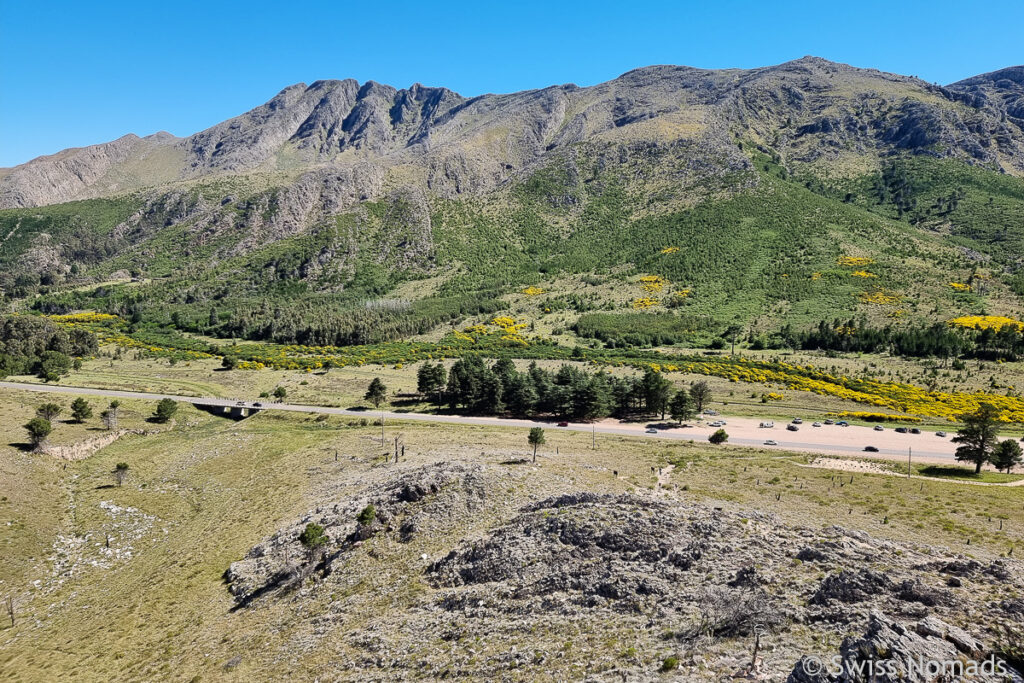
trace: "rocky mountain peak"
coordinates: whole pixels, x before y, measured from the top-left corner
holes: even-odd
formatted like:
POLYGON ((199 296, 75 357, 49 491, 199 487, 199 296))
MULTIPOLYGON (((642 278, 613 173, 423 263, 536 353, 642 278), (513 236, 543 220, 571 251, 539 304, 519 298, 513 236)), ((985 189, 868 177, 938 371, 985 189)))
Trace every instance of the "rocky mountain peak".
MULTIPOLYGON (((378 167, 375 178, 395 164, 422 169, 427 189, 446 193, 487 192, 501 185, 510 170, 536 166, 578 144, 680 144, 702 139, 702 156, 733 158, 736 137, 769 141, 786 163, 813 163, 857 156, 861 165, 901 153, 949 156, 1024 174, 1024 67, 1010 67, 941 88, 910 77, 836 63, 808 56, 777 65, 755 69, 711 70, 661 64, 632 70, 609 82, 583 88, 567 84, 517 93, 466 98, 448 89, 415 84, 402 90, 376 81, 324 80, 287 86, 263 105, 184 139, 161 133, 141 138, 134 136, 36 159, 0 176, 0 208, 41 205, 128 191, 221 174, 244 174, 314 169, 322 165, 372 164, 378 167)), ((368 197, 368 188, 353 188, 348 194, 368 197)))

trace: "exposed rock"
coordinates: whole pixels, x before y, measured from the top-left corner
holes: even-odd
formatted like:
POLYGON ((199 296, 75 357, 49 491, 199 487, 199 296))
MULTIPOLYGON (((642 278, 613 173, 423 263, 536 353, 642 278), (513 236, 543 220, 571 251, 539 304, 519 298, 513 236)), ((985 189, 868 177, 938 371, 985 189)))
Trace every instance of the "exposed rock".
MULTIPOLYGON (((383 562, 395 564, 404 581, 411 572, 424 580, 399 619, 370 613, 345 640, 359 651, 347 665, 364 678, 409 677, 408 662, 396 654, 408 647, 444 652, 442 668, 451 675, 499 677, 512 668, 538 666, 559 655, 559 646, 545 647, 552 633, 587 633, 586 639, 634 644, 648 652, 679 652, 680 677, 701 681, 725 673, 757 678, 792 669, 790 681, 866 681, 868 662, 886 661, 876 681, 932 680, 914 673, 916 661, 982 659, 991 651, 1002 652, 1021 611, 1015 592, 1024 590, 1012 559, 992 566, 940 550, 878 539, 860 531, 795 527, 758 511, 722 509, 675 498, 578 492, 555 495, 509 509, 502 501, 514 469, 493 466, 440 464, 403 471, 375 470, 380 476, 351 487, 350 493, 289 525, 231 565, 227 577, 238 604, 260 609, 265 600, 280 599, 296 577, 316 579, 289 594, 300 613, 313 595, 331 596, 327 611, 313 620, 316 638, 330 638, 336 621, 378 603, 378 593, 345 596, 364 582, 379 580, 383 562), (322 561, 311 567, 296 537, 310 521, 323 525, 332 540, 322 561), (498 643, 532 643, 530 650, 502 646, 477 659, 471 635, 498 643), (957 571, 984 602, 942 586, 957 571), (808 648, 841 640, 841 647, 815 660, 808 648), (357 524, 356 515, 371 502, 378 512, 371 523, 357 524), (820 563, 835 564, 843 569, 822 578, 820 563), (813 662, 834 663, 839 668, 814 670, 813 662), (1000 568, 1009 573, 1005 582, 995 576, 1000 568), (742 657, 757 642, 763 649, 742 657)), ((610 652, 600 671, 642 681, 656 674, 627 647, 625 653, 610 652)))
POLYGON ((826 578, 810 600, 811 604, 827 604, 833 600, 845 603, 855 603, 867 601, 881 593, 891 592, 893 588, 892 582, 887 576, 868 569, 857 570, 845 570, 836 575, 832 575, 826 578))
POLYGON ((311 558, 297 539, 308 523, 315 523, 322 526, 330 540, 323 563, 316 561, 329 573, 333 561, 377 534, 397 528, 404 543, 436 522, 454 516, 460 511, 470 515, 481 505, 486 496, 485 476, 481 467, 440 463, 407 472, 393 480, 369 486, 361 495, 344 499, 318 509, 251 549, 243 560, 232 563, 225 575, 230 590, 240 604, 245 604, 260 596, 287 585, 297 576, 303 576, 315 568, 309 566, 311 558), (371 523, 360 523, 356 517, 369 505, 374 505, 375 514, 371 523))
POLYGON ((749 166, 749 161, 735 149, 734 131, 746 128, 746 136, 775 141, 788 159, 809 162, 855 154, 883 157, 897 151, 957 157, 973 163, 1024 170, 1024 91, 1018 66, 941 88, 916 79, 809 58, 752 70, 703 70, 686 67, 656 66, 633 70, 614 80, 586 88, 567 85, 509 94, 467 98, 446 89, 414 85, 403 90, 371 81, 327 80, 288 86, 263 105, 181 140, 162 132, 142 139, 130 134, 109 143, 68 150, 19 165, 0 178, 0 208, 35 206, 141 190, 184 180, 241 174, 301 171, 346 177, 345 188, 327 192, 337 199, 380 198, 380 179, 392 173, 415 176, 418 188, 443 197, 490 192, 523 172, 551 163, 581 143, 604 147, 615 131, 620 164, 639 149, 645 155, 659 148, 686 161, 689 171, 705 178, 749 166))
POLYGON ((77 443, 59 446, 50 446, 45 449, 45 453, 61 460, 74 461, 85 459, 127 435, 147 435, 157 433, 163 430, 123 429, 111 431, 102 435, 77 443))
POLYGON ((982 681, 1007 681, 1000 671, 1010 671, 1011 680, 1019 680, 1006 663, 996 659, 985 660, 980 650, 980 644, 964 632, 934 617, 929 617, 910 627, 874 610, 870 615, 866 632, 859 638, 848 638, 843 641, 838 658, 805 656, 795 665, 788 679, 792 683, 851 683, 855 682, 892 683, 907 681, 944 681, 963 680, 965 669, 971 662, 960 654, 979 658, 973 661, 978 668, 968 679, 982 681))

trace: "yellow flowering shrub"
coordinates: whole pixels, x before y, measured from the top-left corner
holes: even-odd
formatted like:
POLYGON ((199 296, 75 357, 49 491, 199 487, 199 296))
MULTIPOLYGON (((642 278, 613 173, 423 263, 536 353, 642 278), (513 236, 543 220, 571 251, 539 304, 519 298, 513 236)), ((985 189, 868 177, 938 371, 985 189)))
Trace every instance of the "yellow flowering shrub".
POLYGON ((658 300, 647 297, 641 297, 633 300, 632 307, 639 310, 646 310, 658 304, 658 300))
POLYGON ((834 417, 858 419, 876 422, 889 421, 915 423, 919 423, 923 420, 917 417, 884 413, 857 411, 843 411, 829 413, 827 414, 834 417))
POLYGON ((878 277, 877 275, 863 270, 857 270, 850 274, 854 277, 867 278, 874 278, 878 277))
POLYGON ((948 321, 949 325, 953 326, 979 330, 990 329, 998 330, 1005 326, 1013 326, 1020 330, 1024 330, 1024 322, 1010 318, 1001 316, 962 316, 948 321))
POLYGON ((650 293, 660 292, 666 286, 666 281, 662 277, 655 275, 646 275, 639 278, 639 280, 644 290, 650 293))
POLYGON ((956 291, 967 292, 971 291, 972 287, 969 284, 957 282, 950 282, 949 286, 956 291))
POLYGON ((83 312, 71 314, 46 316, 56 323, 64 323, 73 324, 78 323, 82 324, 87 323, 103 323, 119 321, 120 317, 116 315, 96 312, 83 312))
POLYGON ((544 293, 546 291, 539 287, 535 286, 529 286, 522 290, 522 293, 528 296, 537 296, 544 293))
POLYGON ((662 254, 671 254, 680 251, 680 248, 675 246, 669 246, 664 248, 659 252, 662 254))
POLYGON ((873 259, 865 257, 845 256, 841 256, 837 261, 838 264, 844 266, 862 267, 874 263, 873 259))
POLYGON ((515 319, 508 316, 500 316, 492 319, 491 324, 500 329, 506 335, 518 336, 519 331, 528 325, 525 323, 517 323, 515 319))
POLYGON ((900 302, 900 296, 895 293, 882 290, 877 290, 872 292, 861 292, 858 296, 861 302, 866 303, 880 305, 894 305, 900 302))

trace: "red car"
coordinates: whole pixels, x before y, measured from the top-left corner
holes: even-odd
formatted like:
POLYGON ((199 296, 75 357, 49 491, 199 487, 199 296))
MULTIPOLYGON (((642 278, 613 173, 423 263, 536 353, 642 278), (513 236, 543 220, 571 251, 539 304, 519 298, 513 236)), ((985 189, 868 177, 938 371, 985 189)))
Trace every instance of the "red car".
POLYGON ((559 427, 566 427, 568 426, 568 422, 562 421, 564 422, 560 422, 556 425, 559 427))

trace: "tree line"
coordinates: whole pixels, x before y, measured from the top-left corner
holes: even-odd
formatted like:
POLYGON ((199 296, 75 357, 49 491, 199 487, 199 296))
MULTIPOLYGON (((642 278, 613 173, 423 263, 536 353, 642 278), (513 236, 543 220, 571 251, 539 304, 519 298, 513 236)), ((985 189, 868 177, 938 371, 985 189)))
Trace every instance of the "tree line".
POLYGON ((829 350, 845 352, 887 353, 909 357, 967 358, 1016 360, 1024 356, 1024 331, 1008 325, 996 330, 991 328, 979 330, 954 328, 944 323, 936 323, 926 327, 872 327, 861 321, 823 321, 813 328, 802 332, 794 332, 788 326, 780 332, 780 337, 792 348, 807 350, 829 350))
POLYGON ((14 316, 0 316, 0 379, 10 375, 35 374, 47 381, 56 381, 74 367, 78 358, 96 353, 99 347, 95 336, 83 329, 65 329, 47 319, 35 316, 14 316))
POLYGON ((677 421, 686 420, 703 410, 711 402, 712 394, 707 382, 702 380, 678 391, 664 375, 650 368, 638 377, 617 377, 600 370, 592 372, 563 363, 556 371, 544 370, 533 361, 525 371, 519 371, 509 358, 500 358, 490 365, 477 355, 457 360, 448 370, 442 363, 425 362, 418 370, 417 387, 423 398, 437 406, 459 412, 482 415, 510 415, 520 417, 551 416, 585 420, 636 415, 659 415, 663 420, 667 414, 677 421))

